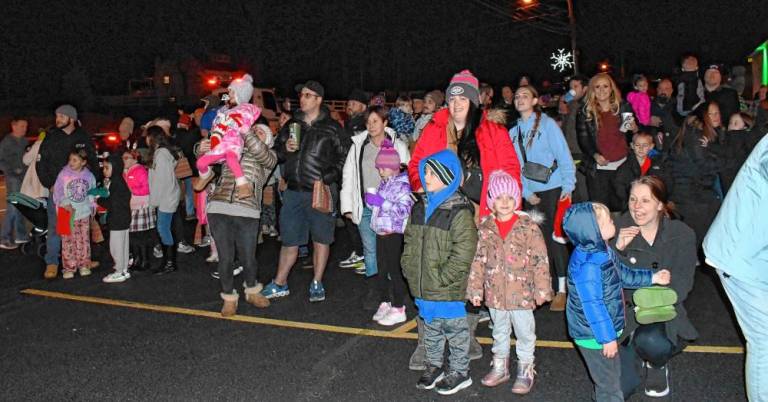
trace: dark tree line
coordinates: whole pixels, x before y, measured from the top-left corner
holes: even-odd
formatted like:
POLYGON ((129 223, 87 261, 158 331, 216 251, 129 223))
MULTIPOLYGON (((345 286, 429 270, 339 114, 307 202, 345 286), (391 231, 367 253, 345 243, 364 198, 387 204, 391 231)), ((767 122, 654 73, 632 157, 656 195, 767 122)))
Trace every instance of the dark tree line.
MULTIPOLYGON (((227 53, 254 75, 259 85, 275 86, 287 92, 295 82, 312 78, 324 82, 331 97, 342 96, 355 86, 370 90, 442 88, 456 70, 469 67, 483 80, 497 85, 513 81, 521 73, 530 73, 536 78, 561 78, 549 67, 549 55, 557 48, 569 48, 569 38, 510 21, 508 17, 472 1, 423 0, 341 1, 261 1, 201 3, 189 0, 163 1, 135 0, 69 1, 57 2, 5 0, 0 35, 0 108, 6 109, 23 106, 47 107, 57 100, 94 94, 125 94, 128 79, 152 76, 155 57, 182 59, 189 55, 203 60, 209 52, 227 53)), ((605 1, 575 0, 582 70, 590 74, 603 58, 630 71, 671 72, 681 51, 698 50, 705 58, 739 64, 754 47, 768 37, 768 7, 760 0, 720 2, 708 1, 623 0, 605 1)), ((511 0, 485 0, 507 8, 515 6, 511 0)))

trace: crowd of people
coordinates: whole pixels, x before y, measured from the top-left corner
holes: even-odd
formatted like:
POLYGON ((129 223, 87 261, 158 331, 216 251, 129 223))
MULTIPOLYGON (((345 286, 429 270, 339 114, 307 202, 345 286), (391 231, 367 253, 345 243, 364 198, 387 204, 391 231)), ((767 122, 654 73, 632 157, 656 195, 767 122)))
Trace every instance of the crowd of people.
MULTIPOLYGON (((492 388, 513 379, 512 393, 527 394, 535 383, 536 320, 533 311, 546 303, 554 313, 565 311, 570 335, 586 363, 597 401, 623 400, 639 390, 655 398, 669 394, 669 361, 699 336, 683 305, 693 286, 696 267, 706 262, 701 245, 720 208, 739 217, 720 216, 704 248, 708 264, 717 269, 743 329, 756 319, 761 327, 744 331, 752 356, 747 359, 748 394, 753 401, 766 399, 766 386, 765 307, 754 305, 768 294, 766 278, 753 275, 749 252, 733 257, 742 239, 729 225, 737 224, 747 237, 757 228, 738 210, 750 191, 745 167, 765 191, 765 161, 752 153, 765 152, 767 88, 761 87, 750 110, 724 81, 723 66, 714 63, 701 70, 697 55, 683 55, 678 77, 659 79, 654 89, 646 76, 635 75, 626 98, 609 73, 570 77, 565 94, 541 94, 528 77, 501 90, 502 99, 494 104, 493 89, 465 69, 455 74, 445 90, 433 90, 416 99, 403 95, 389 108, 384 99, 355 89, 348 98, 345 121, 336 121, 325 103, 325 87, 313 80, 295 86, 300 108, 282 112, 276 134, 251 100, 254 86, 250 74, 232 81, 223 97, 208 95, 194 112, 158 117, 136 130, 130 116, 120 123, 121 145, 115 153, 98 156, 72 105, 61 105, 55 112, 55 125, 28 148, 26 119, 14 118, 10 133, 0 143, 0 165, 8 189, 44 202, 48 219, 44 278, 51 279, 91 275, 91 232, 98 231, 97 210, 104 214, 115 271, 102 278, 105 283, 121 283, 140 271, 167 274, 177 271, 176 253, 195 250, 184 242, 184 220, 197 220, 194 245, 211 248, 207 262, 216 263, 224 317, 237 313, 239 296, 234 277, 243 273, 245 301, 261 309, 290 294, 288 276, 301 255, 313 269, 308 302, 322 302, 327 297, 323 281, 337 225, 344 226, 354 251, 338 265, 360 274, 367 291, 362 306, 380 326, 394 326, 416 316, 419 339, 408 366, 422 372, 416 387, 450 395, 472 385, 468 362, 484 354, 474 335, 480 322, 491 320, 493 327, 492 369, 480 382, 492 388), (278 237, 281 243, 276 276, 265 285, 257 281, 256 250, 264 236, 278 237), (510 364, 512 332, 515 337, 516 364, 510 364), (409 294, 417 308, 414 315, 406 311, 409 294), (449 359, 443 362, 447 341, 449 359)), ((20 213, 9 204, 3 224, 0 248, 11 249, 30 240, 20 213)), ((763 249, 759 233, 753 233, 754 250, 763 249)))

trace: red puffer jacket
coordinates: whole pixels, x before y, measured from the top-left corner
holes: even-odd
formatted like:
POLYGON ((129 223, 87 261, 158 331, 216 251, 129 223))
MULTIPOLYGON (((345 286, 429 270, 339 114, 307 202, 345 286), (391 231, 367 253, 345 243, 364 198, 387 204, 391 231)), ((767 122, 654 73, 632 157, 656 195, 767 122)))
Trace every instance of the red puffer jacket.
MULTIPOLYGON (((490 214, 486 199, 487 189, 487 179, 494 170, 501 169, 511 175, 521 186, 520 169, 514 146, 505 127, 505 114, 503 110, 494 109, 484 113, 481 123, 475 133, 481 157, 480 165, 483 175, 482 190, 480 200, 480 218, 490 214)), ((419 176, 418 167, 421 159, 442 150, 446 149, 448 143, 447 128, 450 116, 447 107, 435 113, 431 121, 427 124, 417 142, 408 166, 408 175, 413 190, 422 189, 419 176)))

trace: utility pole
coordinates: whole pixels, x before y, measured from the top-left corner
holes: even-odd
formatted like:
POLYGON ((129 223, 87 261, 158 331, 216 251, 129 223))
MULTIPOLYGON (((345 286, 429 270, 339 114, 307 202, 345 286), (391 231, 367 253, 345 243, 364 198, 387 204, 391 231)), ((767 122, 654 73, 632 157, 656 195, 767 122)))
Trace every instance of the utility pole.
POLYGON ((573 0, 567 0, 569 23, 570 32, 571 48, 571 52, 573 56, 573 65, 574 75, 578 75, 579 73, 578 53, 576 43, 576 22, 574 13, 573 0))

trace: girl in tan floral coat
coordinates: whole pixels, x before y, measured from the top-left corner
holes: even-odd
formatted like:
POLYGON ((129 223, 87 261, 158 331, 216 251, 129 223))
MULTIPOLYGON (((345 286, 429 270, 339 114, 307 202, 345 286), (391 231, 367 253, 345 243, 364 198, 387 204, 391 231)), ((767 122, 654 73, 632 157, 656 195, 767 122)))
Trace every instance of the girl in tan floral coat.
POLYGON ((512 389, 513 393, 526 394, 531 390, 534 380, 535 321, 533 311, 536 307, 552 299, 552 289, 545 241, 534 217, 518 210, 521 203, 521 192, 517 181, 504 171, 496 170, 489 176, 488 203, 494 213, 480 224, 477 250, 471 269, 467 290, 467 298, 477 307, 484 299, 493 321, 493 368, 482 380, 483 385, 492 387, 509 380, 510 376, 508 367, 510 350, 510 338, 512 326, 516 337, 516 351, 518 362, 516 379, 512 389))

